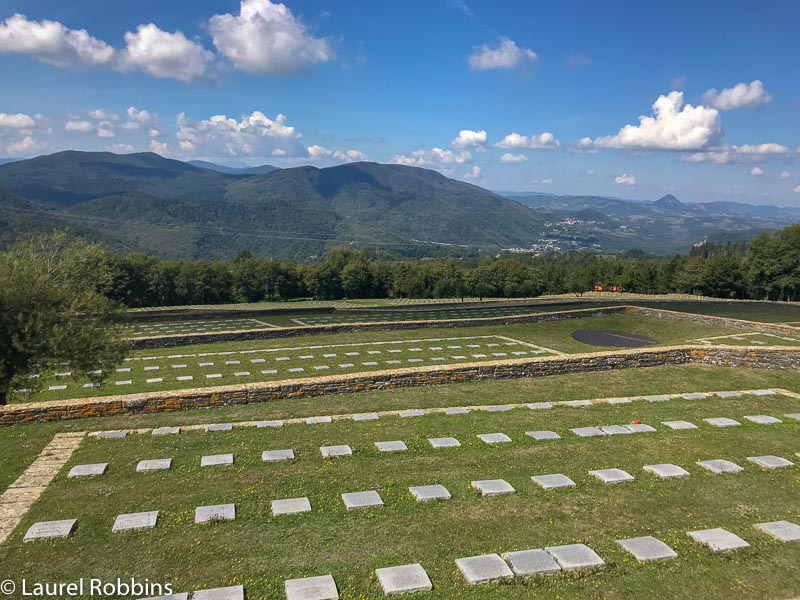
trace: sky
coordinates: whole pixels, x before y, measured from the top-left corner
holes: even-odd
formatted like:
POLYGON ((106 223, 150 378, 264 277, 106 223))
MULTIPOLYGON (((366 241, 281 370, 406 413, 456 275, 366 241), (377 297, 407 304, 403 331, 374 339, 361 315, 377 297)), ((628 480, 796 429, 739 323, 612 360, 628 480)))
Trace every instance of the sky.
POLYGON ((800 76, 797 41, 800 3, 790 0, 645 3, 635 0, 536 1, 430 0, 291 0, 284 4, 267 0, 167 2, 160 0, 0 0, 0 157, 28 157, 69 149, 125 153, 150 151, 181 160, 202 159, 229 165, 328 166, 362 160, 420 166, 494 190, 603 195, 650 200, 669 193, 685 201, 727 201, 800 206, 800 76))

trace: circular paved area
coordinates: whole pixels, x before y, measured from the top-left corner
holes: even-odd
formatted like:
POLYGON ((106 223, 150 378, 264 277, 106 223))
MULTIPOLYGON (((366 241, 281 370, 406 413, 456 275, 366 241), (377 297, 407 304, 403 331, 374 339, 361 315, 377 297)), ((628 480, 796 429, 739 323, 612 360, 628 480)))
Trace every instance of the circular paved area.
POLYGON ((657 344, 657 340, 623 331, 607 330, 581 330, 573 333, 572 338, 579 342, 595 346, 636 348, 649 346, 657 344))

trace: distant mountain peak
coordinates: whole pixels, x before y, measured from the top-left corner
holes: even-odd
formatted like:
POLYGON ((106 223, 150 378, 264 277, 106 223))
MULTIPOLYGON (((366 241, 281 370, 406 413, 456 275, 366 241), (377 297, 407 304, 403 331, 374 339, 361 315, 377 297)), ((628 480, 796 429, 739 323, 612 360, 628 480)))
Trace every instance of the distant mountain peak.
POLYGON ((654 202, 654 205, 660 206, 666 208, 681 208, 685 206, 682 202, 678 200, 675 196, 671 194, 667 194, 662 197, 658 200, 654 202))

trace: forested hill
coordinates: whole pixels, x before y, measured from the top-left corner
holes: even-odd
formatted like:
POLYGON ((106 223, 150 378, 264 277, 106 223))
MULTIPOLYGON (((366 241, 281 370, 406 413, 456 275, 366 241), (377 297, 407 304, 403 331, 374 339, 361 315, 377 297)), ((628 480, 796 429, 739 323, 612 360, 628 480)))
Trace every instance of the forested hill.
MULTIPOLYGON (((216 258, 233 256, 241 247, 258 254, 298 260, 314 259, 330 246, 353 244, 359 247, 378 247, 413 256, 428 255, 476 252, 478 248, 494 253, 505 246, 530 245, 537 237, 542 224, 534 210, 473 185, 455 181, 433 171, 406 166, 356 163, 327 168, 303 167, 277 170, 266 174, 228 174, 146 153, 123 155, 69 151, 0 166, 0 184, 23 199, 48 208, 51 220, 61 216, 65 225, 79 222, 85 227, 94 227, 129 248, 164 258, 216 258)), ((14 227, 20 233, 37 222, 35 212, 14 227)))

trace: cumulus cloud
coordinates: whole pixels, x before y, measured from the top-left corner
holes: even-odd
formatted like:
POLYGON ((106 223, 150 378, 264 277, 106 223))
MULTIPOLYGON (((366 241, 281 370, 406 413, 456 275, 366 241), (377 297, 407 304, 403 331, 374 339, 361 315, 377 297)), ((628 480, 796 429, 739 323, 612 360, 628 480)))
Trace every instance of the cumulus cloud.
POLYGON ((672 91, 668 95, 659 97, 652 106, 654 116, 639 116, 639 125, 625 125, 616 135, 601 137, 595 140, 595 144, 602 147, 640 149, 669 150, 701 150, 717 145, 723 134, 721 118, 718 110, 708 107, 685 104, 683 93, 678 91, 672 91))
POLYGON ((165 156, 170 155, 170 149, 167 143, 161 142, 157 140, 150 140, 149 146, 151 151, 160 155, 165 156))
POLYGON ((112 112, 101 109, 93 109, 88 113, 91 118, 98 121, 118 121, 120 117, 117 113, 112 112))
POLYGON ((241 0, 239 15, 228 14, 216 15, 209 20, 208 29, 218 50, 231 61, 236 68, 249 73, 276 75, 291 75, 317 62, 327 62, 335 59, 335 54, 327 40, 313 36, 302 21, 295 17, 285 5, 267 0, 241 0))
POLYGON ((11 114, 0 112, 0 128, 19 129, 26 129, 35 127, 36 123, 32 117, 23 113, 11 114))
POLYGON ((257 154, 265 154, 277 147, 294 151, 296 142, 302 137, 293 127, 286 124, 286 115, 278 114, 273 120, 260 111, 255 111, 239 120, 222 115, 217 115, 205 120, 195 121, 187 118, 183 112, 177 116, 178 129, 177 138, 182 149, 186 151, 199 150, 205 156, 226 155, 233 156, 257 154))
POLYGON ((114 144, 109 146, 106 146, 106 150, 114 153, 121 154, 133 153, 137 151, 132 145, 128 144, 114 144))
POLYGON ((528 162, 528 158, 523 154, 504 153, 501 157, 500 160, 501 163, 510 164, 516 164, 528 162))
POLYGON ((112 46, 89 35, 86 30, 69 29, 59 22, 50 20, 30 21, 25 15, 16 14, 0 22, 0 53, 27 55, 36 60, 62 68, 87 68, 110 67, 115 60, 116 52, 112 46))
POLYGON ((581 154, 593 154, 597 153, 597 149, 594 141, 589 137, 584 137, 579 140, 573 143, 567 150, 569 152, 581 154))
POLYGON ((725 88, 719 91, 713 88, 707 91, 703 96, 703 101, 707 104, 715 107, 720 110, 732 110, 742 108, 758 108, 762 107, 771 101, 772 97, 764 88, 761 80, 755 80, 749 83, 739 83, 731 88, 725 88))
POLYGON ((793 189, 793 192, 798 193, 800 193, 800 184, 793 189))
POLYGON ((66 123, 64 129, 68 132, 72 132, 87 133, 93 130, 94 126, 91 122, 84 120, 71 120, 66 123))
POLYGON ((534 61, 539 57, 533 50, 519 46, 510 38, 500 36, 495 47, 490 47, 487 43, 475 48, 474 52, 467 59, 470 69, 475 70, 513 69, 528 61, 534 61))
POLYGON ((766 143, 762 144, 752 145, 747 144, 739 146, 735 145, 726 146, 722 146, 705 151, 689 154, 682 158, 685 162, 724 164, 748 162, 763 160, 772 155, 779 155, 791 152, 789 148, 783 145, 775 143, 766 143))
POLYGON ((97 129, 97 133, 98 137, 103 138, 113 138, 117 136, 114 131, 114 127, 112 123, 107 121, 103 121, 98 124, 97 129))
POLYGON ((31 135, 26 135, 20 140, 6 146, 6 152, 11 156, 25 156, 34 154, 43 148, 43 145, 31 135))
POLYGON ((755 177, 761 177, 765 175, 765 173, 761 168, 757 167, 753 167, 750 171, 750 175, 754 176, 755 177))
POLYGON ((629 175, 625 173, 625 174, 615 177, 615 183, 619 185, 623 185, 631 187, 636 185, 636 179, 634 175, 629 175))
POLYGON ((453 147, 462 149, 467 148, 472 148, 481 151, 485 150, 485 145, 487 141, 487 134, 485 130, 476 131, 464 129, 460 131, 458 135, 451 143, 453 147))
POLYGON ((560 147, 560 143, 551 132, 544 132, 540 134, 533 134, 529 137, 514 132, 506 136, 494 146, 505 149, 551 149, 560 147))
POLYGON ((171 33, 162 30, 153 23, 138 25, 136 32, 127 32, 124 37, 127 45, 120 55, 119 68, 124 71, 128 71, 138 69, 156 78, 170 78, 185 82, 189 82, 206 77, 209 64, 213 62, 214 55, 195 42, 188 40, 182 32, 171 33))
POLYGON ((781 180, 785 180, 790 178, 791 177, 791 173, 785 170, 781 172, 778 178, 781 180))
POLYGON ((345 163, 364 161, 369 160, 366 154, 360 151, 351 149, 346 151, 335 150, 330 150, 320 145, 311 145, 306 148, 308 156, 311 160, 315 160, 329 158, 345 163))
POLYGON ((436 147, 430 150, 417 150, 410 153, 410 155, 395 155, 390 161, 391 163, 422 167, 429 167, 443 165, 465 164, 471 162, 472 157, 469 151, 455 152, 436 147))
POLYGON ((466 173, 462 176, 466 179, 480 179, 482 174, 482 168, 474 164, 471 169, 466 173))

